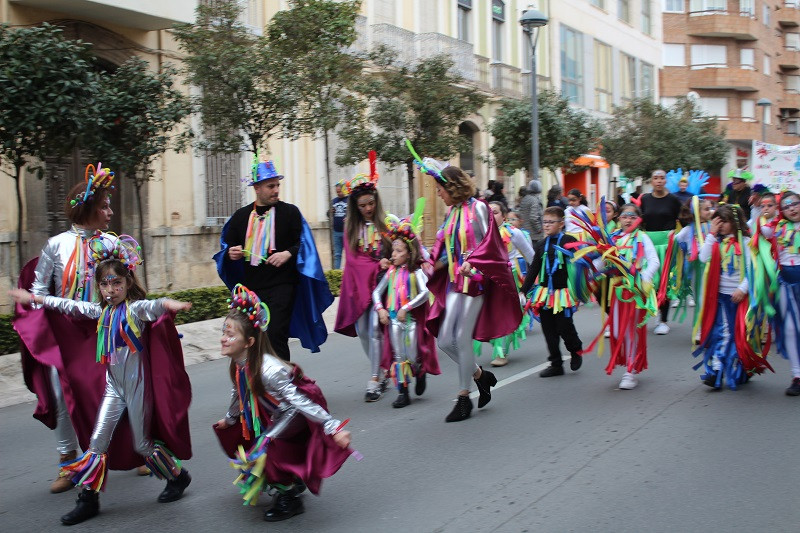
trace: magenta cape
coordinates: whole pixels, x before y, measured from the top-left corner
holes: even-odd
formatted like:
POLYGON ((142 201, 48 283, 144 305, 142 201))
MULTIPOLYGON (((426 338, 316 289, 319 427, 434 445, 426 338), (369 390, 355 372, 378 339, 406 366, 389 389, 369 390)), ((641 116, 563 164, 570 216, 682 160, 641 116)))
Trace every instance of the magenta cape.
MULTIPOLYGON (((489 209, 489 227, 486 235, 469 256, 468 260, 470 264, 483 274, 483 287, 484 301, 477 320, 473 334, 473 339, 484 342, 510 334, 517 329, 523 318, 517 290, 510 269, 507 249, 503 242, 489 209)), ((428 314, 427 328, 433 335, 438 336, 441 319, 446 311, 444 306, 449 284, 448 273, 445 267, 434 272, 427 286, 435 299, 428 314)), ((444 244, 444 237, 439 237, 434 245, 431 257, 435 260, 440 257, 444 244)))
POLYGON ((339 301, 334 331, 352 337, 357 337, 355 325, 360 316, 372 305, 372 292, 377 285, 378 274, 380 270, 379 261, 364 253, 350 249, 347 239, 345 237, 343 245, 345 254, 345 266, 343 271, 339 301))
MULTIPOLYGON (((52 429, 55 425, 56 408, 50 385, 49 366, 55 366, 58 371, 66 404, 82 450, 88 448, 106 383, 106 365, 96 363, 96 333, 97 321, 71 317, 43 309, 31 309, 16 305, 14 327, 21 339, 22 364, 26 385, 38 398, 34 416, 52 429)), ((151 437, 163 442, 180 459, 188 459, 192 456, 188 417, 188 408, 191 401, 191 385, 184 366, 182 349, 171 313, 165 313, 157 322, 148 325, 144 332, 145 344, 149 357, 144 358, 154 405, 151 421, 151 437)), ((144 459, 134 451, 132 435, 126 414, 116 427, 108 452, 109 469, 127 470, 144 464, 144 459)), ((19 286, 30 288, 37 258, 25 266, 20 276, 19 286)))
MULTIPOLYGON (((435 337, 428 331, 426 326, 429 304, 425 303, 411 311, 411 315, 417 325, 417 361, 421 365, 420 369, 422 373, 437 375, 441 373, 438 360, 435 337)), ((381 362, 381 367, 388 370, 393 362, 393 350, 391 344, 391 340, 386 330, 386 326, 382 326, 383 333, 383 348, 381 362)))
MULTIPOLYGON (((321 425, 307 422, 307 429, 289 438, 278 438, 271 440, 268 446, 265 470, 266 479, 271 483, 291 484, 295 478, 301 479, 313 494, 318 494, 323 479, 330 477, 338 471, 353 451, 349 449, 343 449, 336 445, 331 436, 325 435, 321 425)), ((255 440, 246 441, 242 433, 241 421, 237 421, 234 425, 224 428, 213 426, 222 448, 228 457, 232 458, 240 445, 247 451, 255 440)), ((314 381, 303 375, 295 365, 293 384, 311 400, 327 410, 327 403, 321 391, 314 381)), ((265 420, 267 430, 272 426, 271 420, 265 420)))

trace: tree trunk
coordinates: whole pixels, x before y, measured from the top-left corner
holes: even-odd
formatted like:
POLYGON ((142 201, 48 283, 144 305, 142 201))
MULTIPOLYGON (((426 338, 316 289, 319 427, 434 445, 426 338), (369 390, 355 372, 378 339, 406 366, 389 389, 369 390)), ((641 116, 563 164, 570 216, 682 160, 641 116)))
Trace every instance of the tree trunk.
POLYGON ((148 281, 146 255, 146 248, 144 244, 143 223, 143 210, 141 196, 141 190, 143 183, 135 178, 135 173, 134 176, 134 183, 137 208, 138 228, 139 230, 138 241, 141 248, 141 258, 143 262, 142 268, 145 288, 149 288, 148 281))
MULTIPOLYGON (((325 170, 327 190, 326 201, 331 193, 330 166, 329 141, 329 130, 323 130, 323 135, 325 155, 325 170)), ((334 249, 333 220, 333 210, 329 207, 328 211, 329 227, 330 254, 331 260, 331 268, 333 268, 333 264, 335 253, 334 249)))
POLYGON ((408 178, 408 212, 412 212, 415 201, 415 197, 413 188, 414 180, 414 167, 413 158, 406 161, 407 174, 408 178))
POLYGON ((16 183, 17 211, 17 244, 18 266, 18 272, 20 274, 24 265, 22 248, 23 244, 22 230, 23 220, 23 206, 21 194, 21 170, 25 163, 15 162, 15 174, 14 178, 16 183))

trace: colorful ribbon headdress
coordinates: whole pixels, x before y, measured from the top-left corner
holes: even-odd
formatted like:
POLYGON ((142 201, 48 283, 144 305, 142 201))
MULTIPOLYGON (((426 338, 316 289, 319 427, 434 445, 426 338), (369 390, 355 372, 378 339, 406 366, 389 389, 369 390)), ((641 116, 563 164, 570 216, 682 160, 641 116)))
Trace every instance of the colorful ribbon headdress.
POLYGON ((411 143, 407 138, 405 141, 407 147, 414 159, 415 164, 417 165, 420 171, 433 177, 438 183, 443 184, 447 183, 447 179, 442 175, 441 171, 449 165, 448 163, 439 161, 429 157, 422 159, 416 152, 411 143))
POLYGON ((370 150, 368 156, 370 167, 369 175, 363 173, 359 173, 351 179, 342 181, 341 186, 345 195, 350 195, 357 192, 367 191, 375 189, 379 178, 376 168, 377 155, 375 151, 370 150))
POLYGON ((422 224, 425 202, 425 198, 421 197, 416 201, 414 214, 399 220, 397 216, 390 214, 387 215, 385 221, 387 228, 383 235, 391 241, 398 239, 402 239, 408 242, 418 239, 422 231, 422 224))
POLYGON ((70 200, 70 204, 73 208, 86 202, 98 189, 107 188, 114 189, 112 184, 115 174, 108 168, 103 168, 99 161, 97 167, 91 164, 87 165, 85 172, 86 191, 78 194, 74 199, 70 200))
POLYGON ((99 263, 105 260, 114 259, 118 260, 126 266, 129 271, 135 271, 136 267, 142 263, 141 252, 141 248, 136 240, 131 235, 123 234, 118 236, 112 233, 104 233, 91 238, 87 243, 92 261, 96 263, 99 263))
POLYGON ((256 328, 266 331, 270 320, 270 312, 268 306, 260 300, 256 294, 241 284, 237 284, 233 289, 229 300, 229 308, 238 310, 248 318, 256 328))

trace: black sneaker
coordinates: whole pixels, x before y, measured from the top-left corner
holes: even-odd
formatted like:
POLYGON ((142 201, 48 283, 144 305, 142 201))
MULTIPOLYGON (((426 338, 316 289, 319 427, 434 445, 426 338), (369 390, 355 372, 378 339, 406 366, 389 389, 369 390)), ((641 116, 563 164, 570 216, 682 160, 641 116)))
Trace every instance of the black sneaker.
POLYGON ((562 366, 555 366, 551 365, 540 372, 539 377, 546 378, 548 377, 561 376, 565 374, 565 372, 562 366))
POLYGON ((181 498, 185 490, 191 482, 191 477, 186 469, 182 469, 179 475, 173 480, 168 480, 165 488, 158 497, 158 503, 167 503, 175 501, 181 498))
POLYGON ((570 369, 573 371, 577 371, 582 365, 582 356, 579 354, 575 353, 571 355, 570 365, 570 369))
POLYGON ((800 396, 800 378, 793 378, 791 385, 785 391, 786 395, 791 396, 800 396))
POLYGON ((380 388, 375 389, 366 391, 364 397, 364 402, 375 402, 379 400, 382 396, 382 392, 380 388))
POLYGON ((80 493, 76 502, 76 507, 69 513, 62 516, 60 521, 65 525, 72 525, 77 524, 94 517, 99 513, 99 494, 85 487, 80 493))
POLYGON ((304 512, 304 507, 301 499, 299 496, 288 494, 278 494, 272 507, 264 513, 264 520, 270 522, 275 522, 285 520, 304 512))

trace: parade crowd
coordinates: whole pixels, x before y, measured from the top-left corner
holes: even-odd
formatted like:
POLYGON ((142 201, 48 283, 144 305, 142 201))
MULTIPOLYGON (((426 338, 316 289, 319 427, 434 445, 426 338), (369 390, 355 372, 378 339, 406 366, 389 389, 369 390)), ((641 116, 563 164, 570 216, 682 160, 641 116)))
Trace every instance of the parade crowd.
MULTIPOLYGON (((603 349, 603 337, 609 338, 608 376, 622 366, 618 389, 634 390, 647 366, 648 321, 655 317, 654 335, 670 334, 669 320, 692 320, 691 343, 700 381, 715 390, 736 390, 771 367, 766 357, 774 340, 777 353, 790 361, 792 377, 786 395, 800 396, 800 195, 790 191, 774 193, 753 181, 746 169, 730 172, 731 183, 721 196, 704 193, 708 175, 700 171, 654 170, 650 177, 651 192, 617 196, 590 206, 580 190, 552 187, 542 202, 542 185, 535 179, 519 191, 520 203, 511 210, 500 182, 478 192, 472 178, 459 168, 418 154, 406 143, 420 171, 431 178, 447 211, 431 249, 422 244, 424 198, 407 217, 384 212, 374 152, 369 154, 370 171, 339 183, 331 206, 336 268, 343 261, 341 291, 334 332, 359 339, 366 358, 364 402, 378 402, 392 387, 398 392, 391 407, 404 408, 427 389, 427 375, 440 375, 439 350, 456 364, 455 404, 444 422, 465 421, 475 408, 469 394, 475 385, 478 410, 491 402, 496 375, 476 362, 483 349, 491 352, 491 367, 504 366, 538 321, 541 325, 550 364, 538 375, 551 379, 581 368, 584 354, 603 349), (573 323, 573 315, 589 302, 597 302, 604 320, 595 337, 583 343, 573 323)), ((60 468, 51 492, 79 489, 76 507, 60 519, 68 526, 97 516, 108 469, 134 469, 167 482, 156 501, 166 504, 180 499, 193 479, 181 462, 192 457, 188 418, 191 390, 173 317, 192 304, 166 298, 147 300, 136 274, 142 249, 131 236, 109 233, 114 173, 100 164, 87 166, 85 181, 70 189, 64 204, 72 228, 49 239, 39 256, 26 265, 11 296, 17 305, 14 326, 20 335, 26 384, 39 397, 34 415, 54 432, 60 468)), ((359 459, 344 421, 333 416, 318 385, 290 360, 289 337, 299 338, 303 347, 317 353, 328 335, 321 313, 333 302, 309 226, 297 207, 280 199, 281 176, 273 163, 255 158, 250 181, 256 200, 233 213, 221 233, 221 249, 214 257, 220 277, 232 292, 220 339, 221 353, 230 359, 231 396, 213 429, 234 470, 244 502, 254 505, 262 492, 271 491, 273 499, 263 519, 282 521, 303 512, 302 492, 319 493, 322 480, 335 474, 350 456, 359 459)))

